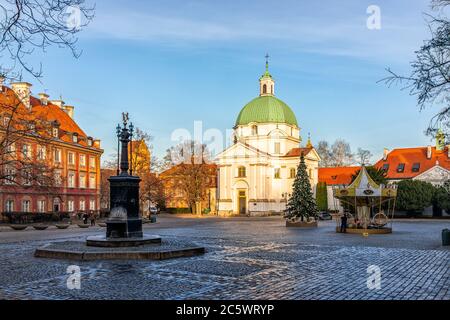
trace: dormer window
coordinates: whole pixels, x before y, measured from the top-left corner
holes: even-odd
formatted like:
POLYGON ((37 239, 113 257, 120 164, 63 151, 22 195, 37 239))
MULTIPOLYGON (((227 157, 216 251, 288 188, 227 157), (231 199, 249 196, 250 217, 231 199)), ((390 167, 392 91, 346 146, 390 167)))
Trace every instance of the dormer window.
POLYGON ((87 141, 89 147, 92 147, 93 143, 93 142, 92 138, 88 138, 87 141))
POLYGON ((402 163, 398 164, 397 168, 397 172, 399 173, 403 173, 405 168, 405 163, 402 163))
POLYGON ((54 138, 58 138, 59 136, 59 129, 55 127, 52 129, 52 135, 54 138))
POLYGON ((420 168, 420 163, 413 163, 412 170, 412 172, 419 172, 420 168))
POLYGON ((78 143, 78 135, 77 134, 73 134, 72 136, 72 140, 74 143, 78 143))

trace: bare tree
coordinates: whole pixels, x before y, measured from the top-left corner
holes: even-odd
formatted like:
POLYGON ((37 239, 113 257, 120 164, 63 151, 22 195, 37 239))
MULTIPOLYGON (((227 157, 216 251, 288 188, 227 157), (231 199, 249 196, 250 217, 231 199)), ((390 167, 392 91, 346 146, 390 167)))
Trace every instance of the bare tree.
POLYGON ((166 150, 166 154, 163 159, 164 163, 165 169, 167 169, 171 167, 182 163, 187 164, 195 164, 210 163, 211 159, 211 154, 206 145, 193 140, 186 140, 174 146, 173 146, 166 150))
POLYGON ((9 60, 8 64, 2 63, 0 71, 11 79, 21 79, 23 70, 37 78, 42 77, 42 66, 31 66, 26 59, 38 49, 44 52, 51 45, 68 48, 74 57, 78 58, 82 52, 76 49, 77 33, 93 19, 94 13, 94 7, 85 6, 85 0, 3 0, 0 4, 0 57, 1 61, 9 60))
POLYGON ((318 153, 321 159, 320 164, 321 167, 328 167, 332 165, 332 156, 331 151, 329 145, 327 141, 319 141, 316 150, 318 153))
POLYGON ((364 166, 369 164, 371 159, 373 155, 369 150, 361 149, 363 148, 358 148, 357 151, 356 155, 358 163, 362 166, 363 164, 364 166))
POLYGON ((389 76, 381 80, 390 86, 394 84, 400 84, 403 89, 409 90, 410 95, 415 96, 420 110, 435 105, 441 108, 432 118, 426 131, 427 134, 434 136, 440 126, 445 131, 448 137, 450 130, 450 22, 449 18, 445 16, 444 8, 450 5, 450 0, 432 0, 432 9, 438 13, 434 16, 427 14, 428 21, 427 21, 431 36, 415 53, 417 58, 410 64, 412 70, 409 76, 403 76, 396 73, 388 68, 389 76))
POLYGON ((341 166, 348 166, 353 164, 354 162, 353 156, 349 143, 342 139, 337 139, 333 144, 331 147, 331 151, 332 159, 331 164, 336 167, 341 166))
POLYGON ((62 182, 62 178, 59 174, 59 168, 52 158, 52 150, 51 143, 53 138, 51 131, 53 123, 47 120, 47 115, 34 109, 28 110, 17 96, 10 90, 5 90, 0 93, 0 185, 4 188, 33 188, 48 192, 53 193, 55 187, 59 186, 62 182))

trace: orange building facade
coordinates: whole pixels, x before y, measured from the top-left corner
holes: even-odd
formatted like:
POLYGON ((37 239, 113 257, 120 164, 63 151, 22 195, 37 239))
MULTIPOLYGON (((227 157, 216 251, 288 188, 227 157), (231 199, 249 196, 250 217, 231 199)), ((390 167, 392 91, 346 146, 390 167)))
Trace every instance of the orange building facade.
MULTIPOLYGON (((22 82, 20 83, 13 83, 8 87, 0 83, 0 103, 4 106, 15 99, 20 101, 20 107, 32 117, 37 117, 41 120, 51 124, 50 136, 43 145, 40 139, 28 134, 15 141, 10 148, 17 152, 17 158, 23 156, 24 150, 28 152, 31 159, 45 159, 52 167, 55 183, 51 188, 45 189, 37 187, 36 182, 24 183, 20 181, 12 181, 8 179, 2 179, 0 183, 0 206, 2 212, 29 212, 33 213, 66 212, 70 213, 96 211, 100 210, 100 159, 103 152, 100 146, 100 141, 86 134, 77 124, 74 119, 74 107, 66 105, 62 100, 48 100, 49 96, 45 94, 39 94, 39 98, 31 96, 31 84, 22 82)), ((9 115, 1 113, 0 124, 6 124, 5 118, 9 115)), ((3 165, 2 171, 14 172, 15 168, 8 168, 3 165)), ((0 130, 0 135, 5 133, 3 126, 0 130)))

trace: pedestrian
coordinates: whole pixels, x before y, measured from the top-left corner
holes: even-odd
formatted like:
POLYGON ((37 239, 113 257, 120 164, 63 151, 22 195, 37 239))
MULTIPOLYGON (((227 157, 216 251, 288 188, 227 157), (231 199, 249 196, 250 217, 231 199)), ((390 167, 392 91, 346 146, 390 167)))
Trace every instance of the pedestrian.
POLYGON ((95 226, 95 214, 93 213, 92 212, 90 217, 91 225, 91 226, 95 226))
POLYGON ((87 213, 84 213, 83 216, 83 224, 87 224, 88 222, 88 217, 87 213))
POLYGON ((347 223, 347 216, 345 212, 342 217, 341 215, 341 223, 340 232, 342 233, 346 233, 347 223))

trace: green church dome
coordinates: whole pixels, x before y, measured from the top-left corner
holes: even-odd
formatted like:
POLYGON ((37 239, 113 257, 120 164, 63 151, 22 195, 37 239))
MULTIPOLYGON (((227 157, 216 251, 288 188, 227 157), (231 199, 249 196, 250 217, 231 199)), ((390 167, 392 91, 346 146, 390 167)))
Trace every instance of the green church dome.
POLYGON ((279 99, 271 95, 261 96, 254 99, 244 106, 237 118, 235 126, 244 125, 254 122, 259 123, 283 123, 298 126, 295 115, 288 105, 279 99))

